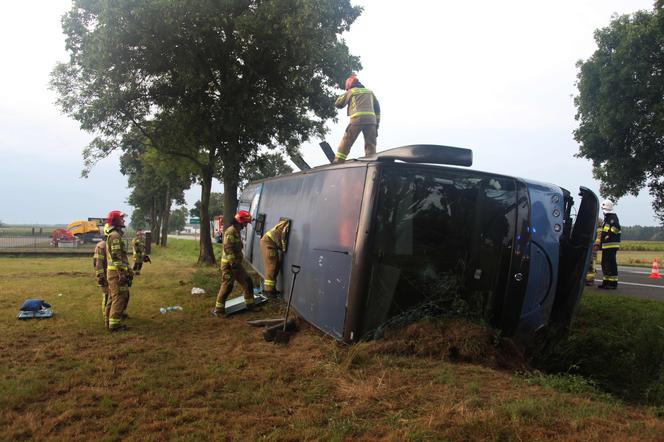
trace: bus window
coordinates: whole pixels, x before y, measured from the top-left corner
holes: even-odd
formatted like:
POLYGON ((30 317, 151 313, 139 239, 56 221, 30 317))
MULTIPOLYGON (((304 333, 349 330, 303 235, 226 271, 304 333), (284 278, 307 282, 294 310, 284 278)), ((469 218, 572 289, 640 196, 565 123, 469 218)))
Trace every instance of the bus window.
POLYGON ((379 182, 371 251, 371 275, 363 328, 365 333, 376 329, 391 319, 410 312, 416 307, 433 313, 459 313, 476 316, 485 315, 485 309, 500 284, 501 269, 509 265, 516 214, 516 192, 514 179, 460 170, 448 170, 385 168, 379 182))

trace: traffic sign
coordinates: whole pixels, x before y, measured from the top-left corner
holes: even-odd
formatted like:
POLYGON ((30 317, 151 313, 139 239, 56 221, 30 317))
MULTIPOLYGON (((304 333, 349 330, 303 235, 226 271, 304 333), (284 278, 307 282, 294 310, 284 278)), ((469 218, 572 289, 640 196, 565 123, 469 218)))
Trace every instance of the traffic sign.
POLYGON ((194 224, 200 224, 200 218, 196 218, 192 217, 191 219, 190 217, 189 223, 193 225, 194 224))

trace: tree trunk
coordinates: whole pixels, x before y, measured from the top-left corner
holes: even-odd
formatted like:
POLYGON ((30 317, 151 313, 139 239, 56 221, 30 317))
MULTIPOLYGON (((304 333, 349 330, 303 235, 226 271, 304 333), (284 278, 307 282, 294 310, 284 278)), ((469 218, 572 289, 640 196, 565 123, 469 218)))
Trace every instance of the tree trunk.
POLYGON ((157 207, 156 196, 153 196, 152 200, 152 204, 150 210, 150 229, 152 233, 152 241, 155 245, 159 243, 159 238, 160 234, 158 220, 158 212, 157 207))
POLYGON ((224 161, 224 166, 222 174, 224 189, 224 225, 229 225, 231 220, 236 213, 238 204, 237 192, 239 181, 239 174, 232 160, 224 161))
POLYGON ((198 264, 216 264, 216 260, 213 252, 210 230, 209 205, 213 174, 211 167, 206 167, 202 169, 201 190, 201 199, 199 219, 200 219, 200 249, 198 261, 198 264))
POLYGON ((164 203, 162 215, 161 219, 162 219, 161 239, 160 244, 162 247, 166 247, 167 243, 169 227, 169 222, 171 206, 172 201, 170 194, 170 183, 167 183, 166 192, 166 197, 164 203))

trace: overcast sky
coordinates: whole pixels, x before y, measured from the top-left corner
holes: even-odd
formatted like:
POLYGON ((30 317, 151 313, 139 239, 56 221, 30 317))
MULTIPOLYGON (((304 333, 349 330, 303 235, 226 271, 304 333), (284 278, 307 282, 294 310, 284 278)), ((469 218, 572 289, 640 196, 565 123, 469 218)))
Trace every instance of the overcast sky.
MULTIPOLYGON (((440 144, 471 148, 474 152, 474 169, 524 177, 557 184, 575 193, 581 184, 598 192, 598 183, 592 179, 590 162, 573 157, 579 148, 573 138, 576 60, 588 58, 595 49, 593 30, 608 25, 613 13, 630 13, 642 8, 652 10, 653 0, 474 1, 422 0, 356 0, 365 10, 346 37, 352 53, 361 57, 364 68, 358 75, 361 81, 379 97, 382 112, 378 150, 416 143, 440 144)), ((0 74, 0 220, 7 223, 67 223, 75 219, 104 215, 111 209, 132 210, 125 202, 129 193, 116 156, 100 161, 87 179, 80 178, 83 149, 93 137, 79 130, 76 122, 61 114, 54 105, 55 94, 47 89, 49 74, 57 61, 67 61, 60 19, 71 1, 43 0, 36 2, 4 2, 0 19, 0 39, 4 61, 0 74)), ((623 225, 656 225, 647 191, 637 198, 625 197, 618 202, 617 211, 623 225)), ((326 160, 314 141, 303 148, 304 157, 312 166, 323 164, 326 160)), ((326 138, 335 149, 347 123, 343 110, 326 138)), ((186 193, 189 207, 200 197, 200 187, 196 186, 186 193)), ((360 139, 351 151, 350 158, 364 155, 360 139)), ((222 191, 221 183, 215 183, 212 191, 222 191)))

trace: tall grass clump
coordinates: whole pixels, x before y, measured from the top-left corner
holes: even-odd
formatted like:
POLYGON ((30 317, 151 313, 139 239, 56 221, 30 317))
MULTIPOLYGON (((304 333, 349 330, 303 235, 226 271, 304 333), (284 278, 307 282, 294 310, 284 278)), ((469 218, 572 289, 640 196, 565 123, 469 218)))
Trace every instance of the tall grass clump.
POLYGON ((585 376, 602 389, 626 400, 657 405, 664 405, 664 303, 618 296, 609 296, 590 293, 585 295, 569 336, 545 353, 536 356, 535 365, 548 372, 565 373, 585 376))

